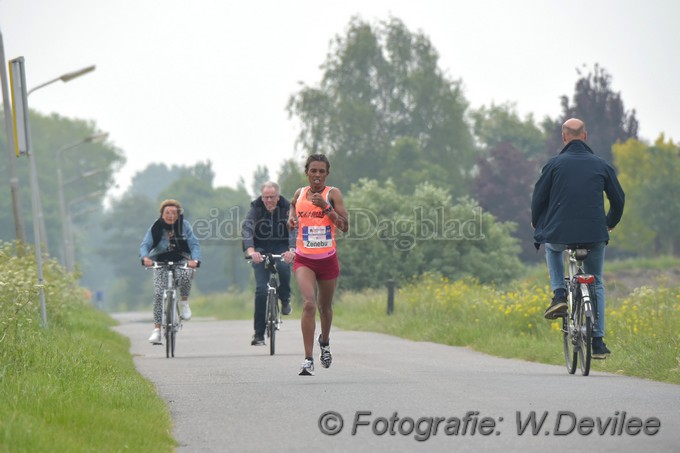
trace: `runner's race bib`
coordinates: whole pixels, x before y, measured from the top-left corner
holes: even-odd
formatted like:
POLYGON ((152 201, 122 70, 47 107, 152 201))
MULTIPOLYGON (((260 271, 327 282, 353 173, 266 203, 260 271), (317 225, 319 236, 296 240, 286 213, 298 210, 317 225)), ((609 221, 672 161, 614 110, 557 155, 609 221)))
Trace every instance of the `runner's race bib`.
POLYGON ((332 247, 332 237, 331 226, 305 226, 303 229, 303 241, 306 248, 321 248, 332 247))

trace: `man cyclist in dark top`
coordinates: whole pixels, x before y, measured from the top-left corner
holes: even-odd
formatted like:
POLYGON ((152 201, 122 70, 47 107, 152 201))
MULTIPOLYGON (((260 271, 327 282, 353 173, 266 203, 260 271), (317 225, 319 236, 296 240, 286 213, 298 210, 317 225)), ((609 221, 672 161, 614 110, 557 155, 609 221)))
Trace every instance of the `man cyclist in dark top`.
POLYGON ((242 225, 243 248, 246 254, 252 258, 252 264, 256 281, 254 316, 254 335, 250 345, 258 346, 266 344, 264 340, 267 292, 267 285, 269 278, 269 271, 265 269, 263 253, 283 254, 284 263, 277 259, 275 264, 279 277, 279 287, 277 291, 278 296, 282 303, 281 313, 288 316, 291 312, 290 298, 291 294, 290 280, 291 276, 290 264, 295 256, 295 234, 289 234, 287 223, 290 207, 290 202, 280 195, 280 189, 278 183, 271 181, 266 181, 260 188, 261 196, 251 202, 251 206, 242 225))
POLYGON ((565 146, 557 156, 552 157, 544 167, 534 189, 531 206, 535 245, 545 244, 547 264, 554 296, 544 315, 545 319, 554 319, 565 315, 567 307, 566 290, 564 280, 564 263, 562 253, 569 245, 580 245, 590 250, 584 264, 584 271, 595 276, 595 293, 597 316, 592 339, 592 358, 604 359, 611 353, 604 342, 605 292, 602 277, 605 258, 605 247, 609 239, 609 233, 619 222, 624 211, 625 197, 613 167, 605 160, 595 155, 585 142, 587 135, 584 122, 572 117, 562 125, 562 138, 565 146), (603 192, 609 200, 609 211, 605 212, 603 192))

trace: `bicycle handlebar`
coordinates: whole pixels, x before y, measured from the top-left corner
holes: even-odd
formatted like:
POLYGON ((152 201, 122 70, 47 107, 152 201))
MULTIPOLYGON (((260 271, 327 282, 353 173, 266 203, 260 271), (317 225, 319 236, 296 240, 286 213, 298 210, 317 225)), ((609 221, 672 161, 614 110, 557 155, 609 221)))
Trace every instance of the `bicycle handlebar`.
MULTIPOLYGON (((261 253, 262 256, 266 259, 267 256, 271 257, 273 259, 282 259, 284 255, 280 254, 275 254, 265 253, 261 253)), ((248 261, 252 260, 252 257, 250 256, 245 256, 245 260, 248 261)))
POLYGON ((169 267, 173 267, 176 269, 190 269, 187 261, 181 262, 177 262, 169 261, 165 262, 161 261, 153 261, 153 264, 150 266, 145 266, 145 268, 150 269, 161 269, 169 267))
MULTIPOLYGON (((276 273, 275 259, 279 259, 283 261, 283 254, 261 253, 263 259, 262 263, 264 264, 266 269, 273 273, 276 273)), ((252 261, 252 256, 245 256, 246 261, 252 261)))

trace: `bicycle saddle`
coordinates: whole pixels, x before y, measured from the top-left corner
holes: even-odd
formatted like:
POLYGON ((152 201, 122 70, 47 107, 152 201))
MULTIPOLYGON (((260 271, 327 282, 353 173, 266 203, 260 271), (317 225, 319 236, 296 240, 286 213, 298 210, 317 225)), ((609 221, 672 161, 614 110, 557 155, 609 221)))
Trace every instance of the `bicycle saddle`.
POLYGON ((588 254, 588 249, 582 248, 578 248, 576 249, 575 250, 575 258, 577 261, 581 261, 585 260, 588 254))
POLYGON ((587 256, 589 251, 593 246, 592 244, 572 244, 567 246, 567 248, 575 252, 575 259, 579 261, 585 260, 587 256))

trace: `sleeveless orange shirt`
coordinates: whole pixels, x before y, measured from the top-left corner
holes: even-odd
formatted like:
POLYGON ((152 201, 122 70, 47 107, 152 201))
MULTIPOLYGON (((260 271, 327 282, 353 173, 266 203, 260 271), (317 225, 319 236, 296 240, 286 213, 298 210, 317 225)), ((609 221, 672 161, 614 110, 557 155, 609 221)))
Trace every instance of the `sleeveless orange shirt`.
MULTIPOLYGON (((306 198, 310 187, 308 186, 301 189, 300 193, 295 205, 296 213, 298 221, 298 228, 296 244, 297 252, 307 255, 317 255, 324 254, 328 255, 335 251, 336 246, 335 237, 335 225, 320 207, 316 206, 306 198)), ((328 203, 330 203, 328 194, 333 187, 327 185, 321 193, 328 203)))

